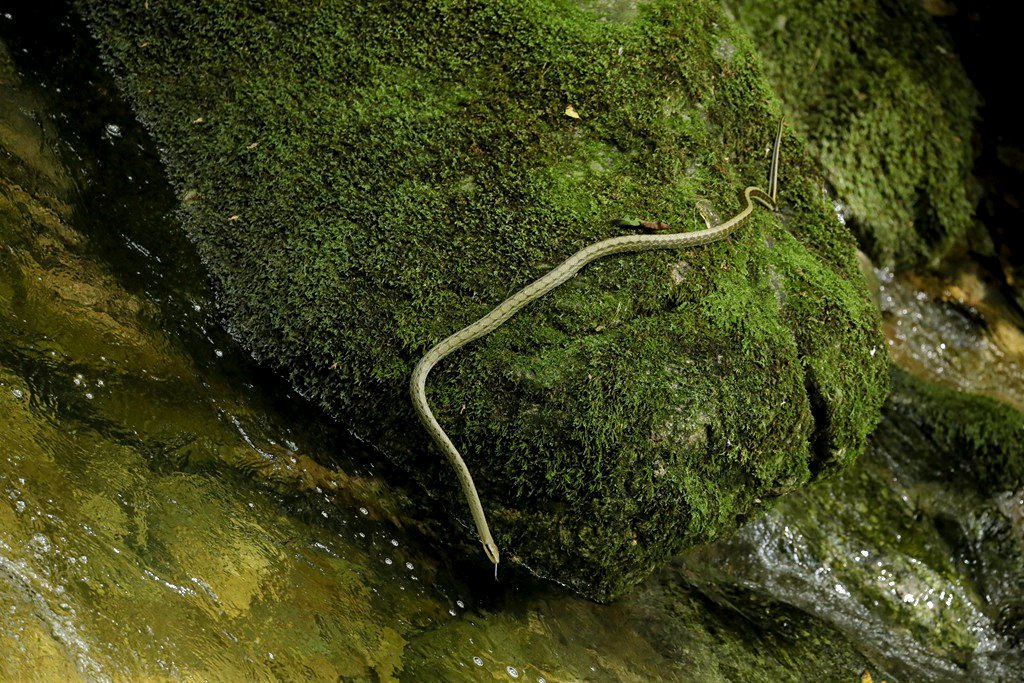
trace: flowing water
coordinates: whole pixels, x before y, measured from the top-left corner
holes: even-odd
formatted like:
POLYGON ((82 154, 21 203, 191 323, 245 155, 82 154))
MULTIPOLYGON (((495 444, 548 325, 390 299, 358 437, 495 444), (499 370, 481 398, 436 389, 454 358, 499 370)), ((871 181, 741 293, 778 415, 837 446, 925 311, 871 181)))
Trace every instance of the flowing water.
MULTIPOLYGON (((0 15, 0 610, 0 680, 503 680, 556 681, 751 680, 858 680, 864 667, 900 680, 1018 679, 1024 665, 992 605, 1017 600, 1012 575, 981 590, 959 547, 935 520, 950 519, 971 549, 999 533, 1020 534, 1024 503, 1014 498, 948 500, 932 477, 905 463, 917 446, 900 441, 901 427, 893 424, 860 465, 842 478, 792 497, 729 541, 690 553, 614 605, 597 605, 510 569, 495 583, 479 553, 451 543, 459 533, 374 452, 260 369, 220 328, 214 299, 199 262, 176 225, 174 195, 164 184, 157 154, 103 75, 77 19, 26 9, 0 15)), ((891 322, 933 315, 933 301, 883 273, 890 303, 908 295, 917 317, 889 304, 891 322)), ((943 330, 944 342, 904 335, 899 345, 921 352, 938 344, 988 349, 974 326, 943 330)), ((971 554, 992 564, 1005 554, 971 554)))
POLYGON ((983 278, 983 274, 973 263, 961 263, 961 267, 944 277, 909 275, 898 278, 886 270, 879 271, 878 277, 885 329, 892 357, 902 366, 937 383, 968 392, 988 395, 1024 410, 1024 331, 1019 313, 1014 313, 1013 303, 983 278))

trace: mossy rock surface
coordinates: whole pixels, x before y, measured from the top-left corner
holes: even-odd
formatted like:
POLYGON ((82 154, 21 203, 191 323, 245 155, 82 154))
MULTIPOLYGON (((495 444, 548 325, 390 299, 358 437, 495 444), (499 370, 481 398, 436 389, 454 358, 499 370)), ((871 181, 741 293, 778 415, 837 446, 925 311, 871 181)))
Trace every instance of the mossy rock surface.
MULTIPOLYGON (((540 0, 319 3, 138 3, 83 0, 80 5, 121 84, 158 141, 182 203, 183 220, 218 284, 231 330, 258 356, 411 471, 457 515, 468 518, 455 478, 416 421, 406 390, 412 364, 435 342, 470 322, 580 248, 624 231, 611 222, 619 216, 656 217, 680 229, 702 228, 698 202, 725 219, 739 210, 742 187, 767 183, 768 153, 779 114, 749 39, 710 2, 575 3, 540 0)), ((699 249, 620 256, 600 261, 489 336, 442 363, 431 375, 427 392, 438 418, 467 458, 504 554, 600 600, 615 597, 683 547, 725 534, 772 499, 853 461, 877 420, 889 379, 877 316, 854 258, 854 240, 836 220, 812 160, 790 133, 784 135, 780 215, 760 208, 734 237, 699 249)))
POLYGON ((936 467, 951 474, 951 478, 962 485, 969 483, 980 492, 987 495, 1024 489, 1024 413, 1005 403, 986 396, 957 391, 919 379, 902 370, 893 369, 893 392, 886 409, 904 423, 915 425, 921 440, 934 445, 934 451, 947 459, 945 463, 934 463, 936 467))
POLYGON ((938 259, 969 232, 974 208, 969 178, 973 160, 971 141, 979 98, 956 55, 951 41, 916 0, 861 0, 852 3, 839 0, 805 3, 782 0, 725 0, 741 24, 750 31, 765 62, 766 73, 785 104, 786 111, 826 170, 863 249, 880 265, 912 266, 938 259))

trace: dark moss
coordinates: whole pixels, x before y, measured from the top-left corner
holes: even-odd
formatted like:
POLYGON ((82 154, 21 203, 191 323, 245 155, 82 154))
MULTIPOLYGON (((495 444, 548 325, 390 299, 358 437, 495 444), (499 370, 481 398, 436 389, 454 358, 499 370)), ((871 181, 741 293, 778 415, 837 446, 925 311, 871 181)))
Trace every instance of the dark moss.
POLYGON ((948 473, 962 483, 971 483, 980 493, 988 495, 1000 492, 1017 490, 1024 486, 1024 414, 1009 405, 985 396, 960 392, 916 378, 902 370, 893 369, 893 393, 885 410, 894 414, 894 421, 919 431, 922 442, 935 444, 933 451, 942 461, 934 464, 936 471, 948 473))
POLYGON ((741 23, 750 30, 766 62, 766 72, 785 103, 786 111, 824 165, 864 249, 880 265, 915 265, 940 257, 969 231, 974 207, 967 188, 972 161, 971 135, 979 99, 954 52, 951 42, 917 2, 902 0, 866 0, 854 3, 831 0, 816 2, 729 0, 741 23))
MULTIPOLYGON (((416 424, 405 390, 411 365, 432 343, 470 322, 583 245, 620 232, 610 221, 625 214, 661 218, 687 230, 700 223, 693 206, 700 200, 725 217, 739 210, 739 190, 766 181, 768 147, 779 115, 749 40, 711 3, 650 2, 621 23, 567 2, 544 0, 318 3, 141 4, 82 1, 83 10, 122 85, 157 138, 180 196, 184 221, 219 286, 231 329, 256 355, 286 373, 299 388, 417 474, 423 483, 460 513, 464 505, 451 473, 416 424), (581 119, 563 114, 571 103, 581 119)), ((438 367, 427 389, 440 421, 467 455, 501 546, 538 571, 601 599, 619 594, 680 548, 727 532, 771 499, 856 458, 875 423, 888 383, 877 318, 854 258, 854 241, 835 219, 811 160, 787 133, 781 187, 783 221, 760 209, 734 238, 692 252, 632 255, 600 262, 487 338, 438 367)))

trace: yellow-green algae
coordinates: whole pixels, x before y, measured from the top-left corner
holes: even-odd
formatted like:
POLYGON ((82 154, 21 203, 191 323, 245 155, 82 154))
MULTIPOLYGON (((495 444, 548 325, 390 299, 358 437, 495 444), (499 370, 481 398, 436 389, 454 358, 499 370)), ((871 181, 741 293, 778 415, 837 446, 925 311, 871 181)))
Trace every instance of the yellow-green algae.
MULTIPOLYGON (((618 232, 611 219, 630 214, 666 220, 682 230, 698 227, 697 201, 724 217, 736 212, 742 187, 766 182, 768 148, 779 114, 751 43, 713 3, 653 1, 610 13, 596 4, 540 0, 325 3, 139 3, 79 2, 121 86, 161 146, 186 227, 217 282, 234 335, 295 385, 400 462, 460 515, 464 506, 451 473, 416 425, 405 391, 411 365, 433 342, 461 327, 580 247, 618 232)), ((433 373, 428 391, 438 417, 466 455, 488 509, 498 542, 516 560, 598 599, 616 597, 682 547, 718 537, 776 497, 854 460, 876 420, 888 384, 876 315, 853 257, 853 239, 836 220, 812 161, 789 133, 784 138, 780 217, 760 212, 731 240, 691 252, 636 255, 600 263, 433 373)))
POLYGON ((765 72, 784 103, 786 111, 824 168, 863 247, 878 265, 916 266, 941 258, 954 245, 964 240, 971 226, 975 199, 971 194, 972 138, 979 96, 964 71, 949 39, 922 7, 923 3, 906 0, 830 0, 808 3, 781 0, 725 0, 741 24, 749 30, 764 60, 765 72))

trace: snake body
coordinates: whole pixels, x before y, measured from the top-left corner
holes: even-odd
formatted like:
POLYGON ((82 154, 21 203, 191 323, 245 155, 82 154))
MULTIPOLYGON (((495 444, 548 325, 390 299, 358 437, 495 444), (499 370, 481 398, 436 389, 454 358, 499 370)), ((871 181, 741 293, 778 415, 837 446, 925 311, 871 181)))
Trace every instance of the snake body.
POLYGON ((425 390, 427 377, 436 364, 455 351, 492 332, 523 308, 569 280, 588 264, 598 259, 615 254, 666 249, 679 249, 701 245, 723 239, 739 227, 751 214, 756 201, 770 210, 776 209, 777 172, 782 126, 780 122, 773 150, 768 193, 755 186, 747 186, 743 192, 745 206, 739 213, 715 227, 686 233, 625 235, 602 240, 581 249, 549 272, 512 295, 480 319, 446 338, 431 348, 417 363, 412 373, 410 385, 413 406, 426 430, 445 455, 458 478, 486 555, 496 567, 501 555, 491 534, 481 502, 470 472, 459 452, 436 419, 427 401, 425 390))

